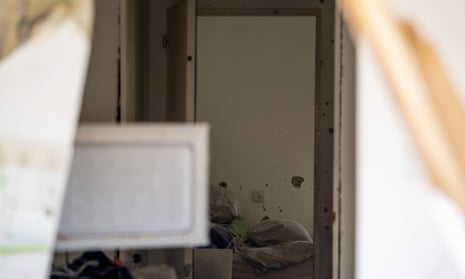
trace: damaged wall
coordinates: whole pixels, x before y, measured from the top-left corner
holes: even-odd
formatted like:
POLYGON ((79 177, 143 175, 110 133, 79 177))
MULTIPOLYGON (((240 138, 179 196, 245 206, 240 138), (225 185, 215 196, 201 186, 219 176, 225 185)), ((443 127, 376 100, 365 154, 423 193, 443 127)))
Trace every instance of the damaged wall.
POLYGON ((287 8, 291 9, 316 8, 321 10, 320 47, 321 51, 319 65, 320 75, 318 80, 319 84, 319 89, 316 95, 315 106, 315 158, 319 159, 315 161, 314 200, 315 206, 313 235, 315 242, 315 278, 332 278, 333 240, 333 168, 334 110, 334 59, 335 37, 334 33, 335 13, 335 1, 325 0, 256 0, 252 1, 242 0, 198 0, 198 8, 287 8))
POLYGON ((255 225, 265 216, 272 218, 287 218, 295 220, 304 225, 312 235, 313 229, 313 172, 314 124, 316 33, 316 16, 289 16, 199 16, 198 21, 198 39, 197 104, 197 121, 211 123, 211 184, 227 183, 228 187, 238 198, 244 218, 249 225, 255 225), (263 191, 265 198, 263 203, 252 202, 252 191, 263 191))
MULTIPOLYGON (((321 39, 320 43, 321 57, 319 62, 320 76, 318 80, 319 84, 319 90, 315 102, 315 131, 316 135, 315 144, 315 155, 319 160, 315 166, 315 203, 314 222, 315 254, 315 274, 320 278, 331 278, 332 270, 332 264, 333 186, 333 145, 334 129, 333 116, 334 94, 334 21, 335 6, 334 1, 325 0, 198 0, 198 7, 203 9, 226 8, 285 8, 292 9, 305 8, 309 9, 314 8, 321 9, 321 39)), ((138 0, 150 3, 144 16, 150 15, 148 22, 148 52, 143 52, 147 62, 145 66, 149 69, 147 77, 148 83, 144 90, 146 101, 138 104, 145 110, 142 120, 159 121, 164 121, 166 93, 165 78, 166 61, 165 52, 162 46, 162 37, 166 29, 166 21, 165 10, 177 0, 154 1, 138 0)))

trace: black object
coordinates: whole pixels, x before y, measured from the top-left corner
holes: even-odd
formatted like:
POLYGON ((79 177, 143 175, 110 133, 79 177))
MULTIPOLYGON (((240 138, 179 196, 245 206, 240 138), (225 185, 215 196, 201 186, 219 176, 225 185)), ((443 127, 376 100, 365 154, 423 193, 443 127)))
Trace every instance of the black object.
POLYGON ((84 279, 134 279, 134 278, 126 267, 123 267, 115 265, 112 260, 107 257, 103 252, 98 251, 96 252, 87 252, 83 253, 80 257, 68 265, 68 269, 76 272, 80 270, 85 267, 82 271, 80 271, 77 275, 73 277, 61 275, 55 275, 52 273, 51 279, 67 279, 71 278, 84 279))
POLYGON ((221 249, 227 248, 231 247, 231 245, 233 238, 232 236, 227 229, 220 225, 216 225, 210 229, 210 242, 215 246, 221 249))

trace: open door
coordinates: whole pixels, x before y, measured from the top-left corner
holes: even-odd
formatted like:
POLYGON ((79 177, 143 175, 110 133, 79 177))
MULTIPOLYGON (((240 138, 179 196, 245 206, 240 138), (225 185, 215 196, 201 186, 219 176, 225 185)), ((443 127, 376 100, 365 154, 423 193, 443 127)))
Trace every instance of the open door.
POLYGON ((167 52, 167 110, 166 121, 190 122, 194 121, 195 115, 195 92, 196 36, 196 0, 183 0, 167 10, 167 38, 166 42, 167 52))

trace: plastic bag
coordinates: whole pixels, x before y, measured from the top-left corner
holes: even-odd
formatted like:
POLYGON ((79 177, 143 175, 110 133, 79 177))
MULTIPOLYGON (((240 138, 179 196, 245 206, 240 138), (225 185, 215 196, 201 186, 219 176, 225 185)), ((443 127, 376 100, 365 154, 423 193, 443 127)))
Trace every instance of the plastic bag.
POLYGON ((240 210, 238 202, 236 197, 227 189, 223 187, 219 186, 212 186, 210 190, 210 216, 212 221, 217 223, 224 224, 228 224, 232 222, 236 218, 240 216, 240 210))
POLYGON ((307 230, 299 223, 293 220, 285 220, 270 219, 262 221, 254 227, 249 230, 247 234, 249 240, 255 245, 260 247, 263 246, 270 246, 286 242, 297 241, 305 241, 313 243, 313 241, 307 230))
POLYGON ((267 247, 249 247, 245 246, 239 247, 239 253, 241 257, 255 268, 257 272, 262 273, 270 269, 277 269, 303 262, 313 256, 313 244, 308 241, 293 241, 279 244, 267 247))

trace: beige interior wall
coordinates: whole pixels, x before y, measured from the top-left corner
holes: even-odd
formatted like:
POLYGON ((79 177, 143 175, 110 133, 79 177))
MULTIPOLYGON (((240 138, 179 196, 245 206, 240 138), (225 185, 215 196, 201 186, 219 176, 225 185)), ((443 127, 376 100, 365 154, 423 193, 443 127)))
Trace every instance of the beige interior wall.
POLYGON ((119 40, 118 17, 118 11, 119 1, 111 0, 100 0, 95 2, 96 11, 91 54, 81 109, 80 122, 114 122, 116 119, 117 97, 118 92, 117 85, 118 85, 117 78, 118 73, 117 62, 119 40))
POLYGON ((335 1, 328 0, 207 0, 198 0, 198 6, 203 9, 214 8, 288 8, 292 9, 313 8, 321 9, 321 39, 320 43, 321 53, 319 64, 320 69, 319 92, 316 102, 316 128, 315 153, 319 160, 315 167, 315 209, 314 219, 317 225, 313 228, 315 241, 315 277, 320 278, 332 278, 332 252, 333 230, 332 226, 335 214, 333 207, 333 155, 334 123, 333 119, 334 93, 334 56, 335 42, 334 29, 335 1))
MULTIPOLYGON (((124 109, 126 119, 140 121, 165 121, 166 89, 166 52, 163 47, 162 38, 166 31, 166 9, 179 1, 177 0, 162 0, 158 1, 138 0, 126 0, 126 4, 129 8, 128 23, 129 33, 125 38, 133 41, 127 43, 128 50, 134 52, 125 63, 132 70, 126 74, 132 79, 131 84, 121 83, 126 89, 124 100, 136 109, 127 108, 124 109)), ((119 32, 117 19, 118 7, 121 1, 113 0, 98 0, 96 4, 96 18, 91 59, 85 90, 80 120, 84 122, 97 121, 102 122, 115 121, 116 117, 117 87, 117 55, 119 40, 119 32)))
MULTIPOLYGON (((166 51, 163 47, 162 38, 166 31, 166 9, 180 1, 178 0, 159 0, 155 1, 145 0, 136 0, 139 2, 146 2, 140 4, 146 12, 143 16, 147 26, 147 30, 143 31, 146 35, 147 41, 142 43, 148 47, 143 47, 139 46, 139 51, 143 53, 143 59, 147 62, 141 67, 147 71, 147 76, 143 77, 144 81, 139 81, 145 85, 143 88, 139 87, 138 94, 142 95, 141 100, 137 105, 138 109, 143 111, 143 115, 139 115, 138 119, 145 121, 164 121, 166 110, 166 51)), ((240 8, 275 8, 279 7, 286 8, 313 8, 326 5, 318 0, 266 0, 250 1, 242 0, 238 1, 230 0, 215 1, 205 0, 197 0, 199 8, 220 8, 224 7, 229 8, 233 7, 240 8)))
POLYGON ((196 108, 198 121, 211 123, 211 184, 217 185, 224 181, 229 189, 237 196, 246 222, 252 226, 257 224, 263 217, 292 219, 304 225, 312 235, 313 229, 313 170, 315 91, 316 20, 316 16, 199 16, 198 21, 198 33, 197 104, 196 108), (252 191, 263 191, 265 195, 264 203, 253 203, 252 198, 252 191), (303 177, 303 183, 297 186, 292 184, 292 177, 303 177))
POLYGON ((145 58, 147 62, 146 67, 148 76, 147 79, 147 87, 145 90, 145 94, 147 94, 147 102, 142 106, 147 106, 147 113, 144 120, 151 121, 164 121, 166 112, 166 51, 163 47, 163 35, 166 34, 167 27, 166 10, 178 2, 180 0, 163 0, 151 1, 143 0, 148 2, 147 8, 149 14, 147 23, 148 27, 146 36, 147 36, 148 51, 145 58))

